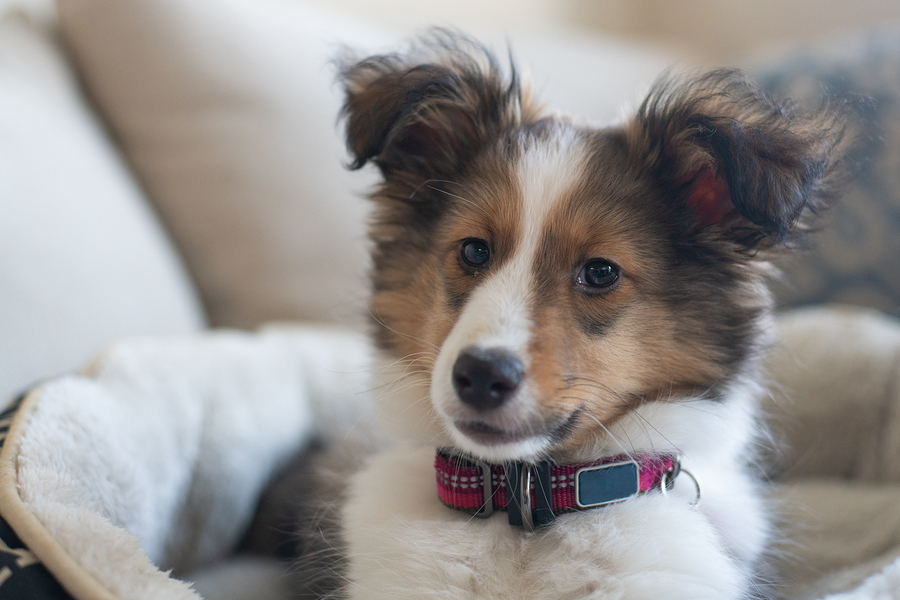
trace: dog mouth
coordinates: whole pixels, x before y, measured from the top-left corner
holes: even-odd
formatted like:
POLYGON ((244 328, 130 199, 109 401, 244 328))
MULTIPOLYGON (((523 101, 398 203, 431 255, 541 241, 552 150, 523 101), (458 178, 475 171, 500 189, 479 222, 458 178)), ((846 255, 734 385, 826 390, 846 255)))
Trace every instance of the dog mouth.
POLYGON ((457 421, 453 424, 460 432, 477 443, 486 446, 491 446, 522 441, 529 438, 539 436, 538 432, 522 430, 510 430, 497 427, 485 423, 474 421, 457 421))
POLYGON ((547 438, 556 442, 565 438, 572 431, 578 413, 577 409, 565 418, 550 427, 536 428, 532 427, 513 429, 502 428, 479 421, 458 420, 454 422, 454 426, 464 435, 473 441, 484 446, 494 446, 503 444, 516 443, 535 438, 547 438))

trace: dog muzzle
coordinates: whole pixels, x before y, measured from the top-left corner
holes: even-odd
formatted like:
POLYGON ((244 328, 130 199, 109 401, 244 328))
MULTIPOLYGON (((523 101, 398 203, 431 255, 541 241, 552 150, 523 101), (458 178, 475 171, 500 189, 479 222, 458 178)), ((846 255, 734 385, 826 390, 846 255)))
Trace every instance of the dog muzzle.
POLYGON ((587 463, 560 465, 549 462, 492 464, 475 460, 447 449, 438 449, 435 460, 438 497, 448 507, 469 512, 477 517, 488 518, 496 510, 507 510, 509 523, 530 530, 553 522, 558 514, 597 508, 624 501, 655 490, 664 493, 671 489, 677 476, 683 472, 691 478, 697 490, 695 504, 699 502, 700 490, 698 482, 690 473, 683 469, 677 456, 666 454, 621 455, 587 463))

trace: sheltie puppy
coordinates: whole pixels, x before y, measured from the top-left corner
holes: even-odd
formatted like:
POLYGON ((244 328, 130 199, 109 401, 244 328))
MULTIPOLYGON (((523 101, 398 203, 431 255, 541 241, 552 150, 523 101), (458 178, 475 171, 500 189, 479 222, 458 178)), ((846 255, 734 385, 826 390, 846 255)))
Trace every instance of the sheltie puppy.
MULTIPOLYGON (((795 244, 830 200, 843 162, 844 115, 839 104, 808 113, 764 95, 739 71, 721 70, 690 77, 662 76, 629 121, 602 128, 545 112, 529 95, 512 67, 504 70, 489 51, 462 35, 436 30, 416 42, 410 51, 343 62, 346 134, 355 169, 374 162, 383 178, 374 193, 371 315, 380 364, 373 389, 390 448, 371 456, 355 453, 327 480, 337 499, 332 512, 311 506, 304 508, 306 529, 298 570, 306 596, 363 599, 741 599, 767 595, 758 570, 773 529, 754 469, 761 431, 758 403, 765 394, 758 363, 767 342, 772 302, 765 283, 771 257, 795 244)), ((328 494, 310 492, 316 502, 328 494)))

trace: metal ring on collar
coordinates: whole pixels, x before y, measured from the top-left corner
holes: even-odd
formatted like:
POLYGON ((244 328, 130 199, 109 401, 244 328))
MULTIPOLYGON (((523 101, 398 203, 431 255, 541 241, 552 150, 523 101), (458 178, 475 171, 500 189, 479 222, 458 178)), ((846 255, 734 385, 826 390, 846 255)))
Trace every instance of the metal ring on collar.
MULTIPOLYGON (((682 467, 679 472, 688 475, 694 484, 696 492, 696 498, 689 504, 693 507, 697 507, 700 503, 701 497, 701 488, 698 479, 688 470, 682 467)), ((668 494, 669 473, 663 473, 660 482, 660 488, 664 496, 668 494)))
POLYGON ((531 466, 527 464, 522 464, 520 471, 520 483, 519 494, 523 527, 530 531, 534 531, 534 521, 532 509, 531 494, 531 483, 532 477, 531 466))

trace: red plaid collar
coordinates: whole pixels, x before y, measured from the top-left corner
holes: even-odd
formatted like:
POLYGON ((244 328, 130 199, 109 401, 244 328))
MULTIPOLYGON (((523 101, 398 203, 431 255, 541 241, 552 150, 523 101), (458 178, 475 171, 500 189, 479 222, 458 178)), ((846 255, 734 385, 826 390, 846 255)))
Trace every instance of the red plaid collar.
POLYGON ((508 511, 510 524, 534 527, 552 522, 557 514, 594 508, 622 501, 655 489, 669 489, 680 471, 680 462, 675 455, 649 453, 630 456, 620 455, 591 462, 563 465, 557 465, 546 461, 535 464, 518 463, 490 464, 474 460, 445 449, 438 449, 435 461, 438 495, 441 501, 451 508, 468 511, 479 517, 488 517, 495 509, 508 511), (530 491, 527 495, 521 492, 526 488, 530 491))

